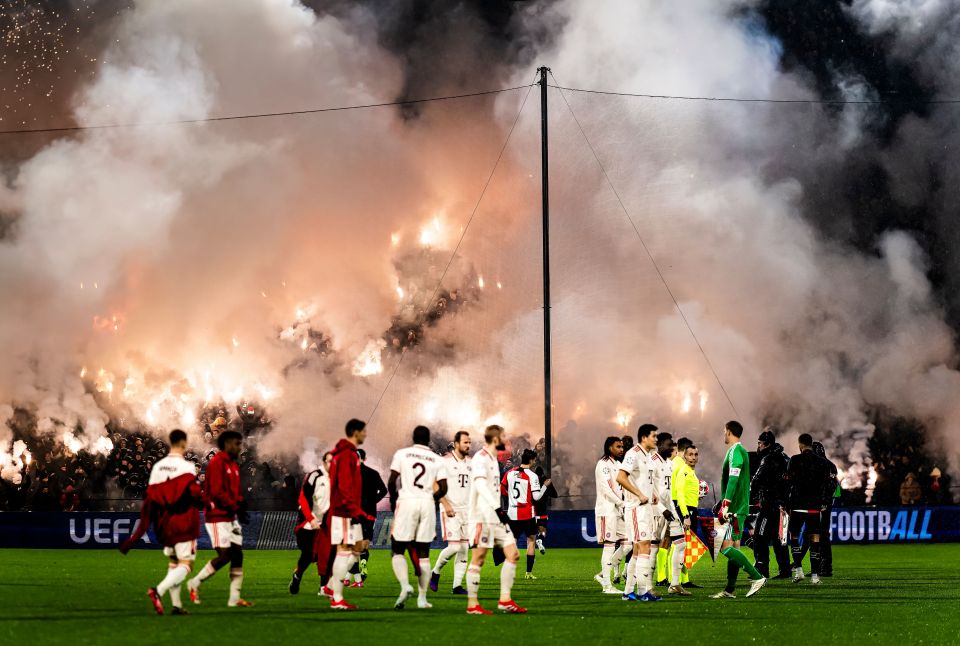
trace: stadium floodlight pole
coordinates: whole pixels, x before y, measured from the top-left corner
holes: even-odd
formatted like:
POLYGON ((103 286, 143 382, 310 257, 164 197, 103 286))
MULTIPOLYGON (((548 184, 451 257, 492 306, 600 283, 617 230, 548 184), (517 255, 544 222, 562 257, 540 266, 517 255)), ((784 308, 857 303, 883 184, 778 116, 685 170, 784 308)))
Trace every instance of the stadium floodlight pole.
POLYGON ((544 468, 548 478, 552 462, 552 395, 551 372, 551 319, 549 243, 549 183, 548 160, 548 129, 547 76, 550 71, 548 67, 540 67, 538 71, 540 75, 539 81, 541 96, 542 176, 542 206, 543 272, 544 364, 544 454, 545 461, 544 468))

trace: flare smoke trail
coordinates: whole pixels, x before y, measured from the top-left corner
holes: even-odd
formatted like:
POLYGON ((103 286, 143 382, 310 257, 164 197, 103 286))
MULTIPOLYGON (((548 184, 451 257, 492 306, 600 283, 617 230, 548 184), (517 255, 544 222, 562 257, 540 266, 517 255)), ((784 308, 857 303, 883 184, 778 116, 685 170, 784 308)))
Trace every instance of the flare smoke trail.
MULTIPOLYGON (((338 436, 344 420, 372 410, 399 355, 385 344, 384 330, 413 318, 428 299, 463 229, 527 90, 485 98, 279 119, 82 132, 44 140, 29 152, 6 136, 0 206, 0 294, 7 314, 0 322, 0 422, 18 407, 34 410, 43 433, 71 433, 91 447, 111 418, 123 417, 156 429, 187 423, 194 407, 210 398, 263 400, 276 423, 262 447, 291 454, 338 436)), ((782 105, 682 102, 565 94, 751 433, 772 420, 793 432, 834 433, 833 455, 856 476, 867 467, 863 438, 877 409, 920 419, 956 460, 957 374, 954 338, 956 259, 949 254, 955 170, 941 144, 956 137, 953 105, 782 105)), ((407 3, 385 10, 377 3, 171 0, 133 3, 99 27, 106 35, 90 79, 71 88, 67 104, 77 124, 157 122, 385 101, 531 83, 537 62, 550 65, 563 85, 620 91, 762 98, 883 98, 896 69, 922 99, 956 98, 954 39, 934 29, 941 3, 914 3, 926 21, 868 0, 837 9, 846 29, 879 52, 880 72, 857 59, 803 60, 791 25, 775 20, 786 10, 774 2, 545 2, 490 9, 491 3, 407 3)), ((652 268, 556 90, 551 90, 556 417, 557 445, 570 482, 607 434, 649 419, 718 451, 720 425, 733 414, 652 268)), ((375 417, 370 449, 383 459, 418 421, 447 431, 501 420, 516 434, 540 435, 539 163, 538 116, 531 100, 442 287, 460 299, 406 356, 375 417)))

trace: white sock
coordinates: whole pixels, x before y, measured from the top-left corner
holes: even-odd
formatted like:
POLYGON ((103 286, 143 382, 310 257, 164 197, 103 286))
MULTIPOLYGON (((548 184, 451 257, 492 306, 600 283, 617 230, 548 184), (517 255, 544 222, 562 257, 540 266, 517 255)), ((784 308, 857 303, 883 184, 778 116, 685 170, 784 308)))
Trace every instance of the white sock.
POLYGON ((353 563, 354 557, 353 553, 342 553, 338 552, 333 564, 331 576, 328 584, 332 591, 334 601, 343 601, 343 581, 346 577, 353 563))
POLYGON ((619 575, 620 565, 627 552, 627 545, 623 543, 619 543, 615 548, 611 556, 611 567, 613 571, 612 576, 615 577, 619 575))
POLYGON ((650 582, 651 578, 650 555, 646 553, 642 553, 639 555, 635 555, 632 562, 635 566, 635 575, 637 582, 637 591, 640 596, 650 591, 651 587, 650 582))
POLYGON ((626 581, 624 590, 624 594, 628 594, 634 591, 636 586, 636 563, 638 558, 635 554, 633 558, 627 565, 626 572, 626 581))
POLYGON ((438 575, 449 560, 459 553, 460 549, 460 543, 449 543, 439 554, 436 563, 432 572, 438 575))
POLYGON ((427 591, 429 587, 431 572, 429 558, 423 558, 419 561, 421 573, 419 577, 419 598, 422 600, 426 600, 427 591))
POLYGON ((615 545, 610 543, 604 543, 602 551, 601 562, 601 579, 602 577, 604 587, 609 587, 611 584, 611 571, 613 568, 613 559, 614 553, 617 549, 615 545))
POLYGON ((409 585, 409 576, 407 563, 404 555, 400 554, 394 554, 392 557, 392 566, 395 577, 399 583, 402 591, 404 589, 409 585))
POLYGON ((517 565, 513 562, 509 561, 505 561, 501 566, 501 576, 500 601, 507 601, 511 599, 511 592, 515 577, 517 565))
POLYGON ((169 569, 167 574, 163 580, 156 587, 158 593, 161 597, 172 588, 181 584, 186 579, 189 569, 183 565, 178 565, 169 569))
POLYGON ((469 551, 469 546, 465 542, 461 544, 454 566, 453 589, 462 586, 464 577, 467 571, 469 551))
POLYGON ((229 595, 228 605, 235 605, 241 599, 241 590, 243 579, 243 572, 242 568, 231 568, 229 575, 230 576, 229 595))
POLYGON ((477 598, 480 582, 480 575, 481 567, 471 564, 468 568, 466 576, 468 595, 469 598, 477 598))
POLYGON ((673 551, 671 561, 671 585, 676 586, 680 585, 681 572, 684 564, 685 550, 685 542, 677 542, 673 544, 673 551))
POLYGON ((217 571, 212 564, 212 562, 208 562, 190 582, 191 587, 196 588, 206 579, 213 575, 217 571))
POLYGON ((169 591, 172 606, 178 608, 182 608, 181 595, 181 585, 172 586, 169 591))

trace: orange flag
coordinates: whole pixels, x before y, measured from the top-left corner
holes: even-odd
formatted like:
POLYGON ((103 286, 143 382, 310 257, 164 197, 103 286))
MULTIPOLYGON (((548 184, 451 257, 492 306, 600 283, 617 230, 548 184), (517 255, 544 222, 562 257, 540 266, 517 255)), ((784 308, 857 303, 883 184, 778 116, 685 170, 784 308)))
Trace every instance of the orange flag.
POLYGON ((687 530, 685 534, 685 545, 684 564, 688 571, 693 567, 704 554, 708 551, 706 546, 694 532, 687 530))

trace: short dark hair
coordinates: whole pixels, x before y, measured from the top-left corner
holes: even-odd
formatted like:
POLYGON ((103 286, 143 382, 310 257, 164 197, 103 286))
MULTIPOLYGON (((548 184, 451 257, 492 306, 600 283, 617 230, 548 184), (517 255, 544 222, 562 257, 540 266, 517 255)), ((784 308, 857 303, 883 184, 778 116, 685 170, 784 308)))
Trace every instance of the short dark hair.
POLYGON ((604 445, 604 456, 607 457, 611 456, 610 450, 614 444, 618 442, 622 442, 622 438, 615 436, 610 436, 606 438, 604 445))
POLYGON ((328 451, 324 453, 322 457, 322 462, 325 462, 328 456, 332 456, 332 452, 330 451, 328 451))
POLYGON ((469 432, 462 430, 458 431, 457 431, 454 437, 454 443, 459 443, 461 437, 465 436, 469 436, 469 432))
POLYGON ((725 423, 725 429, 738 438, 742 437, 743 431, 743 427, 738 421, 732 420, 725 423))
POLYGON ((421 425, 417 425, 413 431, 412 437, 414 444, 423 445, 428 445, 430 441, 430 431, 428 427, 421 425))
POLYGON ((800 445, 812 447, 813 443, 812 436, 808 433, 802 433, 798 438, 798 442, 800 445))
POLYGON ((366 427, 366 423, 358 419, 354 418, 349 420, 346 424, 345 429, 345 434, 347 438, 353 437, 356 432, 361 431, 366 427))
POLYGON ((187 434, 183 430, 179 429, 173 429, 169 435, 169 441, 171 446, 186 442, 187 438, 187 434))
POLYGON ((638 441, 654 433, 658 430, 658 427, 654 425, 649 423, 645 423, 639 427, 637 437, 638 441))
POLYGON ((231 430, 226 430, 219 434, 217 441, 218 447, 220 450, 224 450, 227 442, 231 440, 238 440, 242 441, 243 437, 242 434, 237 431, 231 430))
POLYGON ((502 435, 504 431, 503 427, 493 424, 486 427, 484 434, 485 442, 489 443, 495 437, 499 435, 502 440, 502 435))
POLYGON ((658 445, 670 440, 672 441, 672 434, 668 432, 661 432, 657 434, 657 441, 658 445))
POLYGON ((697 449, 698 447, 694 444, 691 442, 684 448, 684 453, 686 450, 693 449, 697 449))
POLYGON ((360 448, 357 449, 358 456, 361 461, 365 460, 366 456, 366 453, 364 449, 360 448))
POLYGON ((677 442, 677 447, 679 452, 684 452, 688 448, 693 447, 693 441, 686 437, 681 437, 677 442))
POLYGON ((532 460, 536 459, 537 455, 536 451, 529 449, 524 449, 521 455, 521 464, 529 464, 532 460))

